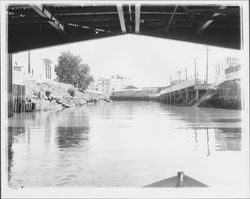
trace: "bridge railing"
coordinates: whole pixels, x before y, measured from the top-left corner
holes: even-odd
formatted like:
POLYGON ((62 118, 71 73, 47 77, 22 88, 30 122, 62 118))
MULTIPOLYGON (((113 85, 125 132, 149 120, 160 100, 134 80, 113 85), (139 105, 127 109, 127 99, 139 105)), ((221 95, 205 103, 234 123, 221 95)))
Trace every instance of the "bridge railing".
POLYGON ((195 84, 195 80, 186 80, 178 84, 172 86, 161 91, 158 95, 161 95, 169 93, 180 90, 190 87, 194 86, 195 84))

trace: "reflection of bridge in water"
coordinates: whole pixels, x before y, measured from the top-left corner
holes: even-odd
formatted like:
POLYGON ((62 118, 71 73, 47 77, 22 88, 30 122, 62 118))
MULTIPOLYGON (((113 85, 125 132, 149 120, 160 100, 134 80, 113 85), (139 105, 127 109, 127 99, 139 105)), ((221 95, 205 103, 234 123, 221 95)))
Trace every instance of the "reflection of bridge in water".
POLYGON ((187 104, 192 104, 197 103, 206 92, 209 88, 212 88, 212 84, 205 84, 198 82, 194 80, 186 80, 182 82, 181 83, 170 86, 165 89, 163 89, 160 93, 155 95, 155 100, 163 103, 170 104, 182 104, 180 103, 187 104))

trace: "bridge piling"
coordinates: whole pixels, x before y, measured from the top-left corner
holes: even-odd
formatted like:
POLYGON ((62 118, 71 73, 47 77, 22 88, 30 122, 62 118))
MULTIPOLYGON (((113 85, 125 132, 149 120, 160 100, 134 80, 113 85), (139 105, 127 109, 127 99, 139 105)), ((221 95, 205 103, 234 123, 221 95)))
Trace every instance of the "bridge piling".
POLYGON ((197 88, 196 93, 196 104, 198 102, 199 98, 199 90, 197 88))
POLYGON ((188 103, 189 95, 188 91, 186 91, 186 97, 185 95, 186 99, 185 97, 185 103, 188 103))

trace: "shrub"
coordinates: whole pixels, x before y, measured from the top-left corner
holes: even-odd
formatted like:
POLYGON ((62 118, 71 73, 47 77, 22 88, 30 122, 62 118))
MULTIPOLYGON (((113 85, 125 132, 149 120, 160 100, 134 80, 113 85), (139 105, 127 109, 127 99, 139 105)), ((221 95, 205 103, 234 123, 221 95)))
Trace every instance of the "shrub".
POLYGON ((70 88, 66 91, 68 92, 70 96, 74 97, 75 95, 76 94, 74 89, 70 88))
POLYGON ((46 91, 45 94, 48 98, 49 97, 51 93, 51 91, 46 91))

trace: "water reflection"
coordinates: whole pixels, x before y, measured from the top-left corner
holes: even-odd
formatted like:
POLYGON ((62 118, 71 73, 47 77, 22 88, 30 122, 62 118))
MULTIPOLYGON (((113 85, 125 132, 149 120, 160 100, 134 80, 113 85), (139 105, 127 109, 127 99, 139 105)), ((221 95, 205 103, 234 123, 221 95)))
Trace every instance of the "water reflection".
POLYGON ((176 119, 179 120, 183 121, 182 126, 186 127, 195 128, 195 127, 202 128, 212 128, 216 127, 221 128, 234 128, 236 127, 240 128, 241 126, 241 115, 240 111, 234 110, 227 110, 211 108, 198 108, 188 107, 174 106, 162 104, 160 104, 160 108, 166 111, 166 113, 170 115, 176 119))
POLYGON ((218 152, 219 151, 240 151, 241 149, 241 128, 229 128, 231 129, 225 128, 218 128, 217 131, 215 135, 215 138, 218 152))
POLYGON ((194 137, 194 145, 195 151, 198 151, 199 147, 205 147, 206 145, 206 156, 208 156, 215 151, 240 151, 241 149, 241 128, 195 128, 193 129, 194 137))
MULTIPOLYGON (((69 109, 56 113, 28 113, 18 114, 9 120, 8 135, 8 178, 10 187, 51 186, 87 186, 98 187, 129 186, 136 187, 145 185, 174 174, 178 170, 187 170, 192 167, 189 172, 200 173, 203 168, 212 177, 211 165, 220 165, 231 162, 235 152, 241 152, 241 139, 240 116, 239 112, 235 111, 212 109, 198 109, 190 107, 180 107, 164 105, 152 102, 114 102, 106 104, 98 104, 76 109, 69 109)), ((224 173, 218 168, 218 176, 224 173)), ((216 182, 214 178, 209 184, 216 182)), ((227 177, 221 176, 222 180, 227 177)))
POLYGON ((59 126, 58 128, 57 126, 57 137, 56 141, 58 145, 59 148, 64 148, 79 147, 84 142, 88 141, 89 137, 88 135, 89 131, 88 127, 63 127, 59 126))

